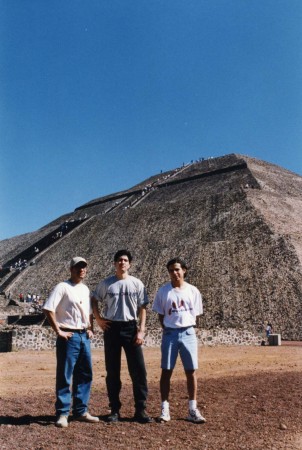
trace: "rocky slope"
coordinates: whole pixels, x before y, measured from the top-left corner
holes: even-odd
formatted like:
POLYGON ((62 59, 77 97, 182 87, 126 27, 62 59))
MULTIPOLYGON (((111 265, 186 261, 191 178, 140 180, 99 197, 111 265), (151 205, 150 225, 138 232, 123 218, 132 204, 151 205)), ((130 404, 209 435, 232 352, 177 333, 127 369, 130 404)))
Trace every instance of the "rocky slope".
MULTIPOLYGON (((45 296, 55 283, 68 276, 68 262, 75 254, 85 256, 89 260, 88 284, 92 289, 99 279, 111 273, 113 255, 118 248, 129 248, 134 256, 132 273, 145 281, 151 301, 158 287, 167 280, 165 265, 169 258, 179 255, 186 259, 190 266, 188 281, 196 285, 202 292, 205 305, 205 313, 200 323, 200 327, 246 327, 260 330, 266 320, 273 323, 275 332, 281 332, 283 337, 289 339, 302 339, 302 232, 301 228, 302 208, 302 177, 271 164, 239 155, 232 154, 224 157, 195 162, 187 166, 153 177, 126 191, 92 201, 80 206, 69 218, 90 217, 82 225, 57 242, 37 258, 36 265, 25 269, 9 288, 14 296, 19 292, 36 291, 45 296)), ((156 317, 149 313, 149 325, 156 324, 156 317)))

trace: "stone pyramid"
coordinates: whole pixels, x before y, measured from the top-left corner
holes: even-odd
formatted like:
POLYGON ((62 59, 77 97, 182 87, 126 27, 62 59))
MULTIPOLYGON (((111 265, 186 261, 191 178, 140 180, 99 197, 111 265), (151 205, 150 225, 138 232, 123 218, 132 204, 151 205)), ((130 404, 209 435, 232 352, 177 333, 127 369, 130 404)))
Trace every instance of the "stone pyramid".
MULTIPOLYGON (((85 256, 90 264, 86 282, 92 290, 98 281, 113 271, 112 261, 115 251, 121 248, 128 248, 134 255, 132 274, 139 277, 147 287, 151 302, 158 287, 168 279, 165 264, 172 257, 181 255, 188 263, 190 268, 187 280, 198 287, 203 294, 205 314, 198 325, 203 328, 247 328, 260 331, 266 321, 272 322, 275 332, 280 332, 285 339, 302 340, 302 177, 280 167, 255 159, 240 155, 231 154, 221 157, 195 161, 171 171, 153 176, 128 190, 96 199, 78 207, 74 212, 62 216, 38 231, 0 242, 0 255, 2 263, 12 262, 23 252, 30 249, 44 238, 54 232, 65 223, 77 222, 72 231, 51 243, 35 257, 35 264, 26 268, 4 289, 16 297, 19 292, 36 292, 45 297, 54 284, 68 277, 68 261, 75 255, 85 256)), ((150 311, 148 320, 150 325, 157 323, 156 318, 150 311)))

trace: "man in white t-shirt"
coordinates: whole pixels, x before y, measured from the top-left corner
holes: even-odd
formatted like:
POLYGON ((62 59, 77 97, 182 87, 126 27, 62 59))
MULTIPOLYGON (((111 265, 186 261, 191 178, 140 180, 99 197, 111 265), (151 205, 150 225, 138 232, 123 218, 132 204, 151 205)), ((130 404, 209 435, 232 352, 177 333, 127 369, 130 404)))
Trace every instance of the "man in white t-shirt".
POLYGON ((88 287, 82 282, 86 275, 87 269, 87 261, 81 257, 74 257, 70 263, 70 279, 56 285, 43 306, 43 310, 51 326, 57 335, 56 348, 57 365, 56 378, 56 413, 57 417, 56 426, 62 428, 68 428, 68 418, 72 399, 73 419, 96 424, 100 419, 90 415, 87 410, 89 401, 92 378, 92 369, 90 341, 93 336, 93 326, 90 293, 88 287), (72 378, 72 394, 70 387, 72 378))
POLYGON ((161 349, 162 353, 161 366, 162 370, 160 382, 160 388, 162 404, 161 409, 162 411, 158 421, 165 422, 170 420, 169 400, 170 386, 170 381, 177 358, 179 353, 186 375, 189 400, 189 413, 187 420, 196 423, 204 423, 206 420, 201 414, 197 407, 197 385, 196 370, 198 367, 198 350, 196 334, 194 328, 196 324, 196 317, 203 313, 203 308, 201 295, 198 289, 185 281, 187 270, 187 265, 181 258, 173 258, 167 264, 167 268, 170 276, 171 282, 165 284, 157 291, 152 310, 158 313, 163 332, 161 349))

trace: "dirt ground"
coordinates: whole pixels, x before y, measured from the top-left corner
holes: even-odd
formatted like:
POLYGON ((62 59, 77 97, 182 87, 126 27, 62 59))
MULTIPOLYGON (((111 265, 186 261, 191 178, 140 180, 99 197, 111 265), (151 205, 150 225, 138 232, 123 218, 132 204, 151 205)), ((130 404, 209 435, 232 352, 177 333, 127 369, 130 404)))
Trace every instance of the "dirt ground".
MULTIPOLYGON (((152 423, 144 425, 132 422, 133 410, 132 389, 124 359, 122 372, 123 384, 121 397, 122 403, 122 420, 116 424, 106 424, 105 417, 108 412, 108 404, 105 386, 104 358, 102 349, 93 351, 94 379, 90 403, 90 412, 101 417, 100 423, 91 425, 72 421, 67 429, 57 429, 54 424, 55 351, 0 353, 0 424, 0 450, 29 449, 129 449, 197 449, 201 450, 278 449, 302 449, 302 344, 293 344, 276 347, 212 347, 200 348, 200 368, 198 372, 198 404, 207 421, 204 425, 186 422, 187 408, 186 382, 179 362, 173 374, 170 402, 172 421, 165 424, 152 423)), ((159 378, 160 349, 144 348, 148 374, 149 388, 148 413, 155 418, 160 413, 159 378)))

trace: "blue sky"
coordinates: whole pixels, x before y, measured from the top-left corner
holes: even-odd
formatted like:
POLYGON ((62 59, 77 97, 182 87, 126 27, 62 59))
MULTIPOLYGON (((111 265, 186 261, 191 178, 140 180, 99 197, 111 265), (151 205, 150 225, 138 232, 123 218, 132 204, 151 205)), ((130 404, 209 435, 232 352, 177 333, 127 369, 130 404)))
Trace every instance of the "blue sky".
POLYGON ((1 239, 33 231, 61 215, 92 199, 127 188, 156 173, 174 168, 192 159, 236 152, 275 163, 302 175, 302 0, 13 0, 0 0, 0 171, 1 239))

